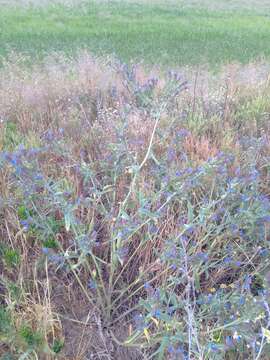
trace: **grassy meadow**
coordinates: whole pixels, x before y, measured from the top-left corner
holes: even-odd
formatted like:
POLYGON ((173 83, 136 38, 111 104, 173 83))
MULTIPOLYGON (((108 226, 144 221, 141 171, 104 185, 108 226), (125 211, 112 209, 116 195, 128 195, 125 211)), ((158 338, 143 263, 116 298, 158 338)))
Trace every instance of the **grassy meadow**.
POLYGON ((219 1, 206 0, 149 2, 145 0, 103 1, 58 0, 52 4, 49 0, 0 1, 0 360, 256 360, 268 360, 270 356, 270 125, 269 5, 267 0, 219 1))
POLYGON ((29 54, 34 58, 39 58, 52 52, 59 51, 69 54, 74 53, 77 49, 84 48, 98 55, 113 54, 124 62, 133 61, 142 61, 147 64, 172 66, 206 64, 214 65, 228 63, 237 61, 245 63, 270 56, 269 44, 270 30, 270 10, 263 1, 253 2, 253 6, 246 3, 237 2, 233 7, 232 2, 218 1, 200 1, 188 3, 184 1, 158 1, 154 2, 142 1, 85 1, 75 5, 71 2, 69 6, 62 3, 38 5, 39 1, 34 1, 32 6, 23 6, 18 2, 10 0, 9 6, 2 5, 0 15, 0 54, 5 55, 12 50, 23 52, 29 54))

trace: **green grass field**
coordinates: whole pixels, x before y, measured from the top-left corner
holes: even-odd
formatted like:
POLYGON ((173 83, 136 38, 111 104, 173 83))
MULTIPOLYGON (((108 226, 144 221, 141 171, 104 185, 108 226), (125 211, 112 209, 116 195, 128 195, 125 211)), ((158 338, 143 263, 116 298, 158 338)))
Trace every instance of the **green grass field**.
POLYGON ((167 3, 160 1, 151 4, 145 1, 136 2, 132 1, 119 2, 114 1, 98 3, 89 1, 77 6, 56 5, 34 6, 29 7, 5 5, 3 0, 0 13, 0 54, 5 55, 12 50, 27 53, 36 58, 41 57, 53 51, 62 51, 69 54, 81 48, 86 48, 97 55, 112 54, 124 61, 143 61, 148 64, 169 65, 193 65, 205 63, 212 65, 238 61, 245 63, 262 58, 268 58, 270 54, 269 40, 270 36, 270 9, 264 1, 260 1, 259 5, 253 2, 253 7, 248 3, 220 1, 214 6, 215 1, 202 0, 190 2, 188 7, 181 1, 176 4, 172 1, 167 3))

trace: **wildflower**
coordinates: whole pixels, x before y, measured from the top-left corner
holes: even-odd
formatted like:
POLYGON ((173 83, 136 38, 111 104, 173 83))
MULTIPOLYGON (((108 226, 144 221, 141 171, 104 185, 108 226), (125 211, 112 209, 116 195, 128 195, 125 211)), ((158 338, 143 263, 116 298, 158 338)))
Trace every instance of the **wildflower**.
POLYGON ((189 175, 193 173, 193 169, 190 167, 189 167, 185 169, 185 173, 189 175))
POLYGON ((226 302, 224 305, 224 308, 227 310, 231 310, 232 306, 230 302, 226 302))
POLYGON ((167 312, 170 316, 171 315, 175 312, 175 310, 174 306, 169 306, 167 312))
POLYGON ((208 294, 207 297, 207 301, 206 302, 208 305, 212 302, 213 298, 213 294, 208 294))
POLYGON ((213 343, 211 343, 210 342, 209 347, 210 350, 215 352, 219 350, 219 346, 218 348, 217 344, 213 343))
POLYGON ((188 243, 188 237, 185 235, 181 235, 180 238, 180 242, 185 245, 188 243))
POLYGON ((227 168, 223 166, 219 166, 217 169, 217 173, 221 176, 224 176, 227 172, 227 168))
POLYGON ((252 280, 251 276, 246 275, 244 280, 243 287, 244 290, 248 290, 249 291, 250 289, 250 285, 251 287, 252 280))
POLYGON ((63 265, 64 261, 64 259, 63 255, 55 254, 51 254, 53 255, 49 255, 48 259, 53 263, 56 265, 63 265))
POLYGON ((168 249, 165 253, 165 258, 168 259, 172 259, 176 258, 177 252, 176 246, 174 245, 170 247, 169 250, 168 249))
POLYGON ((205 300, 204 302, 203 298, 201 298, 197 300, 197 304, 200 305, 201 305, 205 304, 205 300))
POLYGON ((233 339, 234 339, 238 342, 241 340, 242 336, 237 333, 239 332, 235 331, 234 330, 233 339))
POLYGON ((179 354, 184 354, 185 357, 186 353, 183 348, 184 347, 178 346, 176 350, 176 353, 179 354))
POLYGON ((147 281, 144 285, 144 289, 147 290, 152 290, 152 287, 147 281))
POLYGON ((117 254, 119 258, 119 259, 124 260, 128 254, 128 248, 124 247, 122 247, 117 250, 117 254))
POLYGON ((223 263, 225 264, 229 264, 233 262, 231 261, 233 261, 231 257, 226 257, 223 259, 223 263))
POLYGON ((237 225, 236 224, 232 224, 231 223, 230 228, 232 232, 232 233, 236 235, 238 233, 239 229, 237 225))
POLYGON ((218 221, 220 218, 220 214, 216 213, 211 216, 211 220, 214 222, 218 221))
POLYGON ((188 226, 187 224, 186 229, 185 231, 186 235, 190 235, 194 234, 195 230, 195 226, 189 225, 188 226))
POLYGON ((162 314, 160 309, 156 309, 155 311, 154 309, 153 315, 152 313, 153 317, 154 317, 158 319, 161 317, 161 313, 162 314))
POLYGON ((190 133, 187 129, 183 128, 179 130, 176 132, 176 134, 177 136, 183 138, 187 137, 190 133))
POLYGON ((251 199, 250 198, 248 195, 244 194, 243 193, 240 197, 243 202, 247 202, 251 199))
POLYGON ((239 303, 240 306, 243 306, 245 304, 245 300, 246 301, 244 296, 241 296, 238 303, 239 303))
POLYGON ((149 226, 149 231, 152 235, 153 234, 157 233, 158 229, 157 226, 156 226, 152 224, 152 225, 149 226))
POLYGON ((9 159, 10 163, 15 167, 17 167, 19 163, 19 159, 16 153, 13 153, 9 159))
POLYGON ((237 267, 240 267, 242 263, 242 262, 238 260, 234 262, 233 265, 237 267))
POLYGON ((90 279, 88 283, 88 288, 91 290, 96 290, 97 286, 96 282, 92 279, 90 279))
POLYGON ((264 216, 257 220, 259 221, 256 222, 261 223, 269 223, 270 221, 270 215, 266 215, 264 216))
POLYGON ((177 176, 175 177, 180 177, 184 174, 183 171, 177 170, 179 171, 176 171, 175 175, 177 176))
POLYGON ((37 174, 34 176, 34 180, 39 181, 41 181, 43 179, 43 175, 41 174, 37 174))
POLYGON ((225 341, 225 342, 228 347, 233 347, 234 346, 233 337, 231 336, 226 336, 225 341))
POLYGON ((52 142, 54 139, 54 135, 52 130, 50 129, 48 130, 47 130, 44 136, 44 139, 49 142, 52 142))
POLYGON ((157 289, 155 289, 154 296, 158 301, 160 298, 161 292, 160 294, 160 290, 158 287, 157 289))
POLYGON ((29 225, 28 221, 24 220, 21 220, 20 223, 23 227, 24 232, 25 231, 28 231, 29 229, 29 225))
POLYGON ((174 346, 170 345, 169 345, 167 349, 168 353, 170 353, 171 354, 175 352, 175 350, 174 346))
POLYGON ((235 170, 235 174, 237 177, 240 176, 241 172, 240 166, 239 168, 238 166, 235 170))
POLYGON ((209 258, 207 253, 203 252, 201 252, 197 254, 197 258, 202 261, 205 262, 207 262, 209 258))
POLYGON ((135 323, 135 326, 137 330, 143 330, 146 326, 143 315, 140 313, 138 313, 134 315, 133 319, 135 323))
POLYGON ((170 265, 171 270, 175 271, 176 269, 177 271, 177 265, 174 263, 170 265))
POLYGON ((174 161, 176 158, 176 153, 174 149, 173 148, 169 148, 167 155, 167 160, 170 162, 174 161))
POLYGON ((45 247, 42 248, 42 253, 47 256, 49 254, 50 250, 49 248, 45 247))

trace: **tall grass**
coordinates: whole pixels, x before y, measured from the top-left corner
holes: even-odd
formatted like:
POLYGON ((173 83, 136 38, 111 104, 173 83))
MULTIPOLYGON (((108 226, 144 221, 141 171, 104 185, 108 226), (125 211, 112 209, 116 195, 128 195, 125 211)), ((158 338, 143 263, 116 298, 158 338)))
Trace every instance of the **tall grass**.
POLYGON ((270 326, 269 293, 269 86, 268 81, 246 83, 230 69, 206 88, 205 77, 198 73, 192 82, 172 70, 165 74, 148 74, 139 66, 130 67, 115 61, 97 60, 86 53, 73 60, 57 57, 31 69, 19 57, 5 63, 0 75, 0 149, 0 191, 1 267, 0 348, 3 359, 103 359, 256 359, 269 357, 270 326))

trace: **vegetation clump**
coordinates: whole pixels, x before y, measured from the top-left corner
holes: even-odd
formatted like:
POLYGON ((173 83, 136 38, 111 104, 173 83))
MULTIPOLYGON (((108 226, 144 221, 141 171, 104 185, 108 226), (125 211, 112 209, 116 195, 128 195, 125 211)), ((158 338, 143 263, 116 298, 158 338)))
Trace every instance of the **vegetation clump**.
POLYGON ((114 61, 106 62, 83 53, 77 60, 58 59, 49 66, 36 65, 29 69, 22 64, 8 65, 0 73, 0 235, 0 351, 3 359, 78 359, 106 357, 112 359, 267 359, 270 354, 270 316, 269 301, 270 279, 269 247, 270 213, 269 182, 269 137, 270 91, 268 82, 244 83, 231 73, 205 88, 205 78, 198 74, 194 83, 173 70, 163 74, 148 74, 139 66, 130 66, 114 61))

